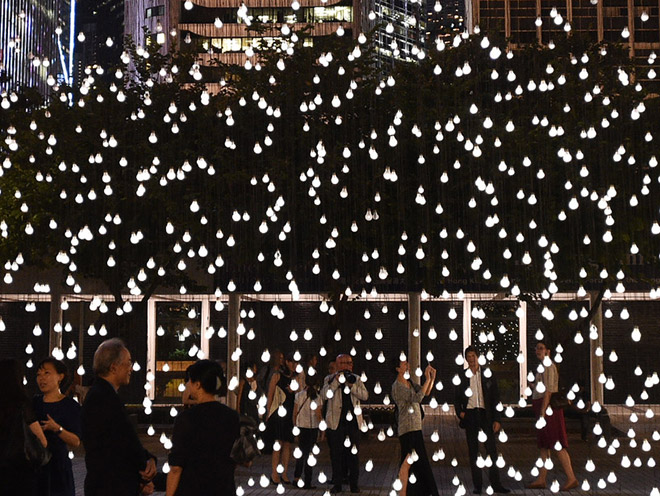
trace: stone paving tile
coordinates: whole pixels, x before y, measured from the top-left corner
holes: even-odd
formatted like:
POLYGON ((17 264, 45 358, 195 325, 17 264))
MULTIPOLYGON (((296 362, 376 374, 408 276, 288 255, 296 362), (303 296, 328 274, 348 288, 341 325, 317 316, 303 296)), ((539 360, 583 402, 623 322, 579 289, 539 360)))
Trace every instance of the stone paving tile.
MULTIPOLYGON (((651 440, 651 434, 658 426, 656 419, 642 419, 633 425, 629 418, 629 412, 622 412, 612 418, 613 424, 625 434, 618 439, 620 446, 613 455, 607 454, 607 448, 599 448, 595 440, 587 442, 581 440, 578 432, 569 432, 569 450, 577 477, 581 482, 586 479, 592 488, 588 491, 574 490, 568 494, 587 494, 607 496, 648 496, 653 488, 660 486, 660 468, 646 466, 650 457, 660 462, 660 443, 651 440), (629 440, 625 435, 632 425, 638 433, 638 446, 635 450, 629 446, 629 440), (643 466, 624 469, 621 464, 624 455, 628 456, 632 464, 638 456, 643 466), (601 478, 606 481, 612 471, 616 476, 616 481, 601 488, 596 487, 601 478), (650 451, 645 452, 640 449, 644 438, 648 438, 650 451), (589 459, 595 463, 595 471, 589 472, 586 467, 589 459)), ((452 415, 427 415, 424 428, 429 456, 440 449, 445 454, 444 459, 432 463, 437 484, 441 495, 459 495, 463 492, 455 483, 462 484, 469 496, 472 490, 465 438, 452 415), (439 442, 433 443, 430 438, 434 430, 439 433, 439 442)), ((551 490, 528 490, 523 486, 533 479, 530 472, 538 456, 531 422, 518 421, 504 425, 510 439, 498 447, 506 462, 506 467, 501 470, 503 484, 513 490, 513 494, 551 496, 551 490), (517 481, 507 475, 511 466, 522 474, 522 481, 517 481)), ((363 440, 360 449, 361 474, 360 479, 361 494, 368 496, 389 496, 398 471, 399 447, 396 438, 388 438, 382 442, 377 440, 378 429, 363 440), (370 473, 363 470, 368 459, 373 460, 373 469, 370 473)), ((260 456, 250 469, 238 468, 236 480, 247 496, 269 496, 278 494, 277 488, 271 484, 265 488, 260 487, 259 482, 262 473, 270 475, 270 456, 260 456)), ((330 478, 331 472, 327 451, 327 445, 323 442, 315 471, 315 490, 296 489, 291 486, 282 486, 283 494, 294 496, 310 496, 323 495, 329 486, 320 484, 316 479, 322 470, 330 478)), ((141 436, 146 447, 159 456, 160 467, 166 458, 166 452, 158 440, 162 429, 153 437, 141 436)), ((74 461, 74 472, 77 483, 77 495, 83 495, 84 465, 82 453, 78 453, 74 461)), ((558 479, 561 484, 564 480, 564 476, 558 465, 550 472, 549 480, 558 479)), ((293 462, 289 468, 289 478, 293 476, 293 462)), ((350 494, 346 485, 344 494, 350 494)), ((489 478, 484 473, 484 483, 489 478)))

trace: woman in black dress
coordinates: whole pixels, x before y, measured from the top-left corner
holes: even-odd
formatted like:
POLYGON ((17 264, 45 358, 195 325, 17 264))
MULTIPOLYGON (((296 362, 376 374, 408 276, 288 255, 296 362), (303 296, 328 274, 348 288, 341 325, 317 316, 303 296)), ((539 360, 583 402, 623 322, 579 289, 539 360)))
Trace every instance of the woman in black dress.
POLYGON ((38 482, 38 496, 75 496, 75 486, 71 461, 68 455, 70 449, 78 447, 80 443, 80 405, 74 400, 61 393, 62 385, 66 380, 68 375, 66 364, 52 357, 43 360, 37 367, 37 384, 42 394, 35 396, 33 400, 33 406, 36 416, 40 423, 48 441, 48 445, 52 455, 50 462, 39 471, 38 482))
POLYGON ((186 394, 194 402, 193 406, 179 414, 174 425, 171 450, 169 456, 170 471, 167 477, 166 496, 223 496, 236 494, 234 476, 235 464, 230 457, 232 447, 239 434, 239 417, 237 412, 218 402, 216 394, 222 389, 221 378, 223 374, 220 365, 210 360, 200 360, 186 370, 186 394))
POLYGON ((33 495, 36 487, 36 475, 35 471, 25 458, 22 448, 23 438, 23 419, 43 445, 47 447, 47 441, 32 409, 23 385, 23 370, 19 362, 14 359, 0 360, 0 417, 0 486, 3 494, 33 495))
POLYGON ((291 452, 291 445, 294 441, 293 426, 293 414, 295 395, 300 389, 299 383, 296 379, 296 369, 297 363, 292 354, 288 354, 281 370, 273 375, 270 382, 267 399, 267 410, 268 414, 267 429, 272 439, 280 444, 280 450, 273 448, 271 481, 275 484, 284 483, 291 484, 290 480, 286 474, 291 452))

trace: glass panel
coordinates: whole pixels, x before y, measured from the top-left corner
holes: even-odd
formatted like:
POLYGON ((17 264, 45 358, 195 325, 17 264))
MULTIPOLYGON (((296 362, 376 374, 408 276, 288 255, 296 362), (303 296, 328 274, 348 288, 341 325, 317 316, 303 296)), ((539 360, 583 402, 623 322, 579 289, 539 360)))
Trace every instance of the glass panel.
POLYGON ((156 302, 156 366, 155 403, 179 403, 181 399, 181 391, 180 387, 184 382, 186 368, 196 361, 201 341, 200 329, 201 323, 201 302, 156 302))
POLYGON ((5 358, 13 357, 22 363, 30 394, 38 392, 36 385, 36 366, 40 360, 48 355, 49 331, 49 322, 50 302, 37 302, 29 304, 25 302, 0 302, 0 357, 5 358))
POLYGON ((487 359, 490 366, 497 378, 501 401, 505 404, 518 402, 520 395, 519 365, 517 359, 520 347, 519 326, 519 320, 516 314, 517 302, 472 302, 472 317, 471 342, 487 359))
POLYGON ((455 392, 451 380, 460 370, 455 361, 458 355, 463 355, 463 308, 462 301, 457 302, 431 301, 422 301, 421 306, 422 313, 421 344, 421 364, 423 369, 429 362, 437 371, 436 386, 429 397, 435 397, 440 404, 453 404, 455 392))

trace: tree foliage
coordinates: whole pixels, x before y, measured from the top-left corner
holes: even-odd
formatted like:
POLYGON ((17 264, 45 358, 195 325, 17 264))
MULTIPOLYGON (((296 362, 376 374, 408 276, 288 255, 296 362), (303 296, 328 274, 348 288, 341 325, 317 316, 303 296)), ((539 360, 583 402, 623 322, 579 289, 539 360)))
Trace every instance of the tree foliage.
POLYGON ((224 67, 223 90, 211 95, 200 80, 201 70, 191 58, 128 46, 118 68, 105 68, 112 78, 90 71, 80 90, 54 88, 53 99, 45 107, 31 95, 3 95, 0 116, 2 178, 0 199, 1 259, 6 260, 5 291, 24 267, 62 267, 62 283, 81 291, 87 278, 101 280, 118 299, 127 291, 147 296, 167 286, 185 291, 325 291, 348 294, 364 291, 489 289, 535 294, 594 287, 620 290, 632 254, 641 256, 648 269, 637 280, 656 266, 658 249, 657 103, 636 80, 624 52, 616 46, 592 45, 572 36, 552 48, 532 47, 513 53, 503 43, 480 36, 456 39, 452 47, 440 45, 417 64, 401 63, 386 72, 377 68, 371 43, 336 37, 315 40, 314 46, 305 46, 296 33, 273 48, 256 52, 247 67, 224 67))

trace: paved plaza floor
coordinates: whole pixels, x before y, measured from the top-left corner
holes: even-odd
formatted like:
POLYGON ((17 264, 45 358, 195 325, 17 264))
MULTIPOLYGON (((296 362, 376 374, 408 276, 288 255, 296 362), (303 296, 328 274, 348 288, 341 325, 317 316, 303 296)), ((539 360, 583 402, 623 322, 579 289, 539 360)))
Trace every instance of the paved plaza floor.
MULTIPOLYGON (((650 458, 660 461, 660 442, 652 441, 652 434, 659 424, 653 419, 631 423, 628 414, 612 415, 612 421, 619 433, 617 439, 619 447, 612 451, 611 447, 600 448, 595 438, 583 442, 575 424, 569 424, 569 449, 576 475, 581 482, 588 480, 590 490, 576 489, 569 494, 620 495, 650 495, 653 488, 660 487, 660 468, 647 466, 650 458), (627 434, 632 426, 637 433, 637 448, 632 448, 627 434), (626 455, 632 465, 627 469, 621 465, 626 455), (642 449, 644 439, 648 439, 647 452, 642 449)), ((442 449, 445 458, 432 463, 437 484, 441 495, 473 494, 465 438, 454 417, 449 415, 426 415, 424 429, 429 455, 442 449), (437 431, 439 439, 436 443, 432 441, 432 434, 437 431)), ((524 488, 533 478, 530 472, 538 457, 532 421, 515 421, 503 424, 509 441, 497 445, 507 464, 501 471, 503 484, 515 494, 534 495, 551 495, 553 490, 529 490, 524 488), (516 480, 515 472, 522 476, 522 480, 516 480)), ((396 437, 378 441, 378 427, 364 438, 360 447, 360 486, 362 496, 389 496, 398 471, 399 446, 396 437), (370 459, 374 465, 368 473, 364 467, 370 459)), ((246 496, 260 496, 281 494, 272 483, 263 489, 260 484, 261 474, 270 475, 270 456, 263 455, 259 457, 250 469, 241 468, 237 470, 236 480, 246 496)), ((295 489, 291 486, 281 486, 279 491, 294 496, 323 495, 329 486, 318 482, 318 474, 323 471, 330 479, 331 471, 326 444, 322 443, 314 483, 318 489, 310 490, 295 489)), ((154 436, 141 435, 144 445, 159 457, 159 469, 166 458, 166 451, 158 441, 162 430, 158 430, 154 436)), ((82 452, 74 458, 74 470, 77 486, 77 495, 82 495, 85 470, 82 452)), ((555 457, 556 467, 549 473, 549 481, 558 480, 561 485, 565 479, 555 457)), ((293 461, 289 468, 289 477, 293 479, 293 461)), ((485 472, 483 484, 487 484, 488 476, 485 472)), ((345 494, 351 494, 345 485, 345 494)))

